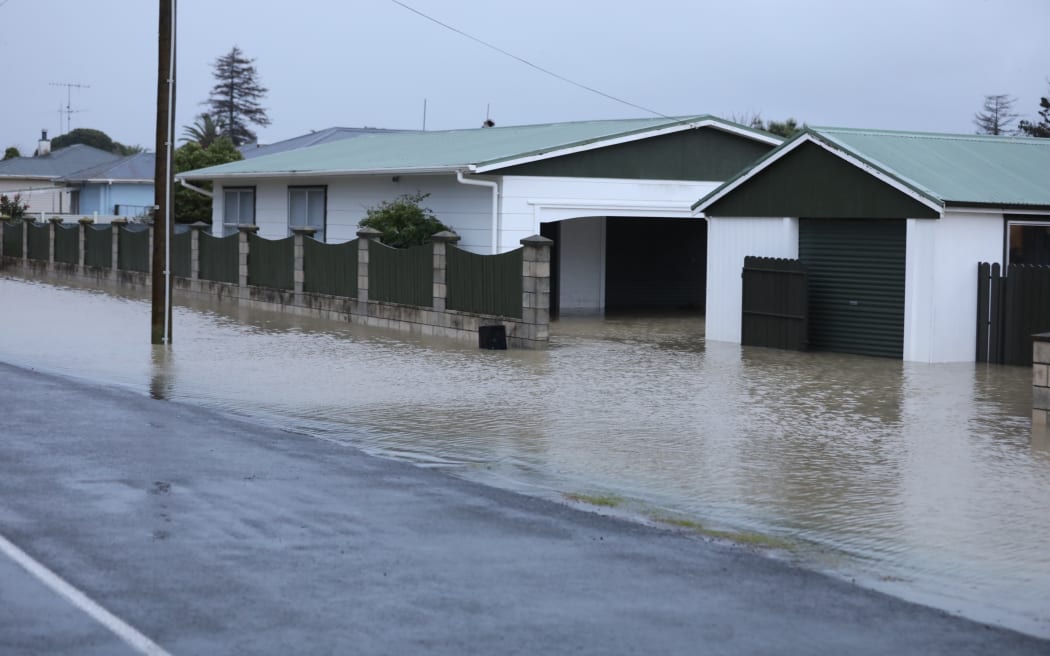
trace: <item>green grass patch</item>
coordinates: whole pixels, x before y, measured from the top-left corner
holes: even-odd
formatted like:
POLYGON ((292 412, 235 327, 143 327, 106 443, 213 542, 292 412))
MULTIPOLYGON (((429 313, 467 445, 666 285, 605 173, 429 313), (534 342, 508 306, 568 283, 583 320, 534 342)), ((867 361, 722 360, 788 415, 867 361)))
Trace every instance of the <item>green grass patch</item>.
POLYGON ((592 495, 580 493, 567 493, 562 496, 566 499, 573 502, 582 503, 602 507, 616 507, 621 505, 624 501, 621 497, 614 495, 592 495))
POLYGON ((661 516, 649 516, 652 520, 659 523, 690 530, 710 538, 729 540, 737 543, 759 547, 786 550, 790 550, 794 547, 790 542, 774 537, 750 531, 729 531, 706 528, 698 522, 684 518, 661 516))

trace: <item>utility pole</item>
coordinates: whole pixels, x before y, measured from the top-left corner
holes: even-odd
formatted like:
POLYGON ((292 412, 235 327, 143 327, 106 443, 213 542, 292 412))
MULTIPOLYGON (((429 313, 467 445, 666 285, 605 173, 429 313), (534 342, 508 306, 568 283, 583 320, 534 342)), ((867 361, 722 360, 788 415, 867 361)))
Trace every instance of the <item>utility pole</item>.
POLYGON ((175 32, 176 0, 159 0, 159 29, 158 52, 156 144, 155 190, 154 233, 151 273, 152 279, 151 344, 172 344, 170 256, 170 244, 173 236, 172 197, 172 159, 175 88, 175 32))
MULTIPOLYGON (((71 88, 90 88, 90 86, 76 83, 59 83, 51 82, 50 85, 53 86, 66 87, 67 91, 67 103, 64 111, 66 115, 66 133, 70 132, 71 122, 71 115, 74 113, 78 113, 83 110, 73 110, 71 106, 71 88)), ((63 111, 60 107, 60 119, 59 128, 61 131, 61 112, 63 111)))

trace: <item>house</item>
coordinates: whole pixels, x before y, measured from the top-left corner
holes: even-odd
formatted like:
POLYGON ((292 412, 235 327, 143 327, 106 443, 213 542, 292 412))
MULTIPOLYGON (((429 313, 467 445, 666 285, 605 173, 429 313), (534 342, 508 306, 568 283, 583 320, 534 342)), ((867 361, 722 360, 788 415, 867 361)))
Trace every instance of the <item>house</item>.
POLYGON ((741 271, 745 255, 798 259, 808 266, 809 278, 809 338, 814 348, 900 358, 918 362, 974 362, 976 344, 978 263, 1050 263, 1050 140, 815 127, 801 133, 699 200, 694 207, 697 217, 706 217, 709 228, 707 339, 741 342, 741 271))
POLYGON ((119 160, 121 156, 86 145, 78 144, 51 151, 49 138, 44 130, 37 151, 37 157, 18 157, 0 162, 0 194, 11 196, 19 194, 23 202, 28 203, 28 213, 64 214, 77 212, 75 190, 56 182, 58 178, 86 168, 119 160))
POLYGON ((704 308, 706 256, 706 224, 692 215, 692 203, 782 142, 778 137, 711 116, 593 121, 442 131, 370 134, 184 173, 178 177, 190 181, 214 181, 213 232, 222 235, 223 226, 254 222, 261 237, 286 238, 293 226, 306 225, 316 228, 318 240, 333 242, 352 240, 368 209, 403 194, 429 194, 424 203, 461 236, 460 248, 477 253, 501 253, 518 247, 520 239, 539 233, 555 240, 552 300, 553 311, 590 311, 653 304, 704 308))
POLYGON ((238 148, 245 159, 249 159, 312 146, 366 135, 411 132, 411 130, 401 130, 374 128, 366 127, 362 128, 330 127, 294 137, 270 144, 246 144, 238 148))
POLYGON ((139 153, 93 166, 56 178, 55 182, 71 190, 70 212, 76 214, 105 216, 134 217, 147 215, 155 203, 154 197, 155 153, 139 153))

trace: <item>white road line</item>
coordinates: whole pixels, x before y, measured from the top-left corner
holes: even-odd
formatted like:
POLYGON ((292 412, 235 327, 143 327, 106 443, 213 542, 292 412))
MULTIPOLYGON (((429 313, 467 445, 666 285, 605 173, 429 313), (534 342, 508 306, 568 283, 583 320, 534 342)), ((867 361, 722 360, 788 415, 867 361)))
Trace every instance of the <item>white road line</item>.
POLYGON ((35 560, 0 534, 0 551, 53 591, 69 600, 72 604, 108 629, 131 647, 140 653, 150 656, 171 656, 168 652, 131 626, 95 602, 42 564, 35 560))

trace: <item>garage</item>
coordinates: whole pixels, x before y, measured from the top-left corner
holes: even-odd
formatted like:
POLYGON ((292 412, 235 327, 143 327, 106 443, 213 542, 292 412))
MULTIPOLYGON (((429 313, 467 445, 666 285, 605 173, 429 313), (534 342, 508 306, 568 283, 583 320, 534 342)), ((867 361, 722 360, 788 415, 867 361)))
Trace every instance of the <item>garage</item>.
POLYGON ((616 217, 607 219, 606 230, 606 265, 605 306, 607 311, 660 310, 691 310, 703 313, 705 305, 707 239, 705 222, 697 219, 647 219, 616 217))
POLYGON ((809 277, 809 344, 811 349, 896 358, 903 357, 905 305, 906 226, 905 220, 870 220, 799 219, 798 259, 804 263, 809 277))

